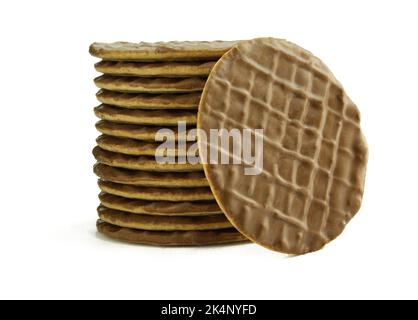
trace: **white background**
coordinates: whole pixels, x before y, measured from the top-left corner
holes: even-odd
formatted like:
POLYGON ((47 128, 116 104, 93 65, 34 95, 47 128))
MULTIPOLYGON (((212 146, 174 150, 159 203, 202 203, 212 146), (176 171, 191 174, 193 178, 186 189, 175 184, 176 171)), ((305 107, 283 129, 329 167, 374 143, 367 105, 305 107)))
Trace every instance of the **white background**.
POLYGON ((145 298, 150 299, 219 298, 418 298, 418 218, 417 197, 418 82, 417 1, 291 1, 284 3, 277 1, 119 1, 0 1, 0 14, 1 164, 0 205, 0 298, 145 298), (96 234, 95 227, 98 186, 91 168, 95 162, 91 154, 97 134, 94 127, 95 86, 92 81, 96 74, 92 65, 97 61, 87 53, 89 44, 96 41, 233 40, 260 36, 286 38, 312 51, 329 66, 361 110, 363 128, 369 144, 370 154, 363 206, 341 237, 317 253, 290 258, 255 245, 207 248, 164 249, 123 244, 107 240, 96 234))

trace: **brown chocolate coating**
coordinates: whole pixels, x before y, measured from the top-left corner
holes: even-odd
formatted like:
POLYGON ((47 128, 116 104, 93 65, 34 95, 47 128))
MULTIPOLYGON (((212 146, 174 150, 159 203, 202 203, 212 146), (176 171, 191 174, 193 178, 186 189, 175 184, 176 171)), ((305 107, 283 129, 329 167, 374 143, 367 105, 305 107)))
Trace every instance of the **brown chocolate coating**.
POLYGON ((99 61, 95 66, 96 71, 106 74, 115 75, 150 77, 154 76, 161 77, 178 77, 201 76, 207 76, 217 61, 197 61, 171 62, 143 62, 121 61, 99 61))
POLYGON ((161 246, 194 246, 211 245, 244 242, 248 241, 244 236, 234 229, 211 230, 195 231, 149 231, 120 227, 98 220, 97 223, 97 228, 99 232, 107 236, 116 240, 128 242, 136 244, 141 244, 161 246))
POLYGON ((110 166, 100 163, 96 163, 94 167, 94 171, 97 176, 106 181, 124 184, 133 185, 155 187, 182 187, 186 188, 205 187, 209 185, 203 171, 193 172, 153 172, 120 168, 110 166))
POLYGON ((100 219, 106 222, 117 226, 143 230, 168 231, 178 231, 201 230, 213 230, 233 228, 227 218, 223 215, 188 216, 167 216, 155 215, 135 214, 118 210, 111 209, 102 205, 97 208, 100 219))
POLYGON ((104 43, 93 43, 90 47, 89 51, 91 55, 105 60, 144 61, 182 61, 214 59, 221 57, 227 51, 237 42, 233 41, 170 41, 168 42, 153 42, 155 43, 145 42, 134 43, 126 42, 104 43))
MULTIPOLYGON (((262 38, 241 42, 222 57, 211 72, 202 95, 198 118, 198 127, 209 133, 209 129, 264 129, 264 159, 261 175, 244 175, 245 164, 231 164, 227 165, 205 164, 204 169, 217 202, 235 227, 250 239, 268 248, 284 253, 301 254, 317 250, 338 236, 360 208, 363 193, 367 158, 367 146, 360 128, 360 117, 358 109, 345 93, 341 85, 322 62, 307 51, 287 41, 269 38, 262 38)), ((200 140, 200 151, 205 146, 200 140)))
POLYGON ((124 211, 136 214, 161 215, 166 216, 199 216, 219 214, 223 214, 221 210, 215 201, 190 201, 184 202, 162 201, 154 201, 134 199, 126 198, 102 192, 99 195, 100 202, 107 207, 112 209, 124 211))
POLYGON ((206 78, 202 77, 189 77, 179 78, 157 77, 153 78, 149 77, 114 76, 109 75, 101 75, 94 80, 97 87, 103 89, 120 92, 145 93, 174 93, 197 92, 202 91, 205 84, 206 78))
POLYGON ((100 189, 104 192, 127 198, 144 200, 159 201, 190 201, 213 200, 214 198, 210 188, 208 187, 184 188, 170 188, 150 187, 146 187, 122 184, 99 180, 98 183, 100 189))
POLYGON ((202 164, 191 164, 186 162, 185 164, 177 163, 159 163, 156 161, 154 156, 136 156, 119 153, 108 151, 96 146, 93 150, 93 154, 96 160, 99 162, 110 166, 128 169, 148 171, 155 172, 189 172, 202 171, 202 164))
POLYGON ((97 99, 102 103, 129 109, 151 109, 176 110, 189 109, 194 110, 198 108, 201 95, 201 92, 183 93, 161 93, 157 94, 145 93, 119 92, 101 89, 96 94, 97 99))
POLYGON ((116 107, 109 105, 102 104, 94 109, 95 114, 98 118, 112 122, 139 125, 147 125, 170 126, 178 126, 178 122, 183 121, 188 125, 192 125, 196 124, 197 113, 193 111, 165 110, 146 110, 138 109, 134 110, 116 107))
MULTIPOLYGON (((167 127, 157 126, 148 126, 131 124, 119 123, 101 120, 96 123, 96 129, 100 132, 107 135, 118 137, 149 141, 156 141, 156 137, 159 131, 160 130, 167 127)), ((177 127, 172 127, 171 129, 174 133, 173 138, 167 137, 167 140, 178 140, 178 132, 177 127)), ((186 134, 191 138, 190 132, 194 127, 190 128, 190 127, 186 130, 186 134)), ((190 141, 194 141, 197 139, 190 139, 190 141)))
MULTIPOLYGON (((148 156, 156 156, 157 151, 160 146, 162 142, 152 142, 142 141, 134 139, 116 137, 108 135, 101 135, 96 139, 97 145, 103 149, 108 151, 121 153, 129 155, 148 156)), ((168 152, 177 156, 187 156, 188 150, 195 142, 185 142, 185 148, 178 149, 173 143, 173 147, 166 147, 159 155, 167 156, 168 152)), ((198 156, 197 150, 194 155, 198 156)))

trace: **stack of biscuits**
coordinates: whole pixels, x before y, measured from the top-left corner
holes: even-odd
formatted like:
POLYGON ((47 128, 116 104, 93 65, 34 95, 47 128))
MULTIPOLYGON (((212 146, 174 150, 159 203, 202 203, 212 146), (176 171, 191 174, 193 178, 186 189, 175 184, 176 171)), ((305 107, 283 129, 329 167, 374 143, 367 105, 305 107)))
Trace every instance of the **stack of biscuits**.
MULTIPOLYGON (((161 129, 170 129, 174 133, 172 139, 177 142, 186 138, 178 130, 178 123, 186 123, 186 133, 196 128, 198 105, 208 74, 219 58, 233 46, 235 42, 216 41, 212 42, 117 43, 93 43, 90 48, 90 54, 102 60, 95 64, 96 70, 103 74, 93 81, 99 89, 97 97, 101 104, 93 110, 100 121, 95 125, 100 134, 93 152, 96 161, 94 172, 99 177, 100 203, 98 210, 99 218, 97 226, 99 232, 115 239, 135 243, 159 245, 208 245, 246 241, 245 237, 234 229, 216 202, 200 163, 178 162, 162 163, 156 159, 156 152, 162 142, 156 140, 161 129)), ((184 156, 177 143, 173 143, 173 153, 175 157, 184 156)), ((187 140, 186 147, 195 142, 187 140)))

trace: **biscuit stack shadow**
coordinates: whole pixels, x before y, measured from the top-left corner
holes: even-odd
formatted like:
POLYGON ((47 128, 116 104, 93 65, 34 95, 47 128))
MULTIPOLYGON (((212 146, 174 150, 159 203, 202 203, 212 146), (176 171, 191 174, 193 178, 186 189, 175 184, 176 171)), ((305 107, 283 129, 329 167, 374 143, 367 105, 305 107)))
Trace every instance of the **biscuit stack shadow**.
MULTIPOLYGON (((177 133, 178 121, 186 122, 188 131, 196 127, 198 106, 207 76, 218 58, 232 46, 234 42, 171 42, 167 43, 117 43, 111 44, 95 43, 90 48, 90 54, 103 60, 95 64, 96 71, 104 74, 95 79, 95 83, 99 90, 97 97, 101 104, 95 108, 95 114, 101 120, 95 125, 100 134, 93 152, 97 162, 93 170, 99 178, 100 195, 99 218, 97 225, 98 231, 115 239, 134 243, 160 245, 206 245, 239 242, 247 240, 230 223, 219 208, 210 189, 201 164, 159 164, 155 158, 155 151, 161 143, 154 140, 159 129, 168 128, 177 133)), ((177 156, 181 150, 175 149, 177 156)), ((176 133, 175 140, 180 139, 176 133)))

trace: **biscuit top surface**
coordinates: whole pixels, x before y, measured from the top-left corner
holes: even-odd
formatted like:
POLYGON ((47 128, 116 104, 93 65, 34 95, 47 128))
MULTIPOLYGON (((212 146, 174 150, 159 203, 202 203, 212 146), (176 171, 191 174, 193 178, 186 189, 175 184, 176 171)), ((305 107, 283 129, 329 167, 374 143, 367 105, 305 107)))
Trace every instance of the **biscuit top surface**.
MULTIPOLYGON (((241 42, 222 57, 211 72, 201 98, 198 119, 198 127, 204 130, 208 137, 210 129, 253 129, 263 129, 263 147, 261 167, 257 175, 245 175, 245 169, 252 166, 245 164, 241 153, 241 164, 205 164, 204 169, 213 192, 220 206, 236 228, 250 239, 268 248, 284 253, 299 254, 318 250, 341 233, 348 222, 359 209, 362 200, 367 159, 367 146, 360 128, 360 117, 358 109, 348 97, 340 84, 322 62, 308 51, 284 40, 268 38, 260 38, 241 42)), ((199 136, 200 151, 207 147, 199 136)), ((251 152, 254 157, 254 139, 253 135, 251 152)))
POLYGON ((93 56, 107 60, 130 60, 134 61, 161 60, 182 60, 215 59, 220 57, 238 42, 236 41, 172 41, 168 42, 142 42, 136 43, 126 42, 104 43, 93 43, 90 47, 90 52, 93 56))

